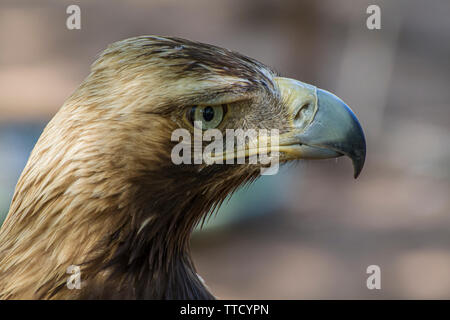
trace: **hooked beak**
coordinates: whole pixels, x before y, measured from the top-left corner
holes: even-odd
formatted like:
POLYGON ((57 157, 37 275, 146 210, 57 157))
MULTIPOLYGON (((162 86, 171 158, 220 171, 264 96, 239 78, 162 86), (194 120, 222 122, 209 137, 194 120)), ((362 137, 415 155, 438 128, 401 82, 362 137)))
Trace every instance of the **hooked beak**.
POLYGON ((358 177, 364 165, 366 152, 366 145, 363 131, 354 113, 340 98, 329 92, 293 79, 283 78, 276 78, 275 80, 279 87, 282 96, 292 116, 292 130, 280 136, 280 151, 286 153, 290 159, 322 159, 339 157, 344 155, 349 157, 352 161, 354 169, 354 178, 358 177))

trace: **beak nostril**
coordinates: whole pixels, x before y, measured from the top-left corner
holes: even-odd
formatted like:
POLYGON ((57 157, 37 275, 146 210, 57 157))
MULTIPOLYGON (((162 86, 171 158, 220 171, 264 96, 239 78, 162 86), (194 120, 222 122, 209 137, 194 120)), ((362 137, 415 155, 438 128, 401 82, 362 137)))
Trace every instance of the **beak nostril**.
POLYGON ((307 108, 309 108, 309 103, 307 103, 303 105, 299 110, 295 116, 294 120, 296 121, 301 119, 304 115, 304 113, 307 108))
POLYGON ((301 106, 297 112, 294 117, 294 123, 297 128, 304 128, 308 122, 309 118, 312 113, 312 106, 310 102, 307 102, 301 106))

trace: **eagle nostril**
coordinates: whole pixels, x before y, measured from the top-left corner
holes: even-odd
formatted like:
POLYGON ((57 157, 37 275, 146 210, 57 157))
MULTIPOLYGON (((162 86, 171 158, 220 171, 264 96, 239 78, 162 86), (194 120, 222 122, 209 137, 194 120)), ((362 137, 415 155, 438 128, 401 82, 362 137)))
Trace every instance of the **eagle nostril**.
POLYGON ((302 106, 297 112, 294 118, 294 123, 295 127, 299 128, 303 128, 307 125, 308 121, 309 120, 313 110, 312 103, 308 102, 302 105, 302 106))

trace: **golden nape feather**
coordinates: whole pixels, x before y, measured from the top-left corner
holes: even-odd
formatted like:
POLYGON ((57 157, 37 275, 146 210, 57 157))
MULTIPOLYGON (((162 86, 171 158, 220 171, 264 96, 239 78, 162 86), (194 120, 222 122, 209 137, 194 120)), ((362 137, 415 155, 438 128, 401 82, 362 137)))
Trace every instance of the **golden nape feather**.
MULTIPOLYGON (((260 175, 264 164, 245 162, 173 163, 173 149, 180 143, 171 137, 178 128, 195 134, 197 120, 206 127, 224 132, 228 129, 278 130, 277 161, 282 163, 298 159, 319 159, 346 155, 352 159, 357 177, 364 163, 365 145, 363 132, 354 114, 340 99, 328 92, 296 80, 279 77, 273 70, 253 59, 227 49, 177 38, 150 36, 141 36, 117 42, 109 46, 92 66, 91 73, 68 99, 43 131, 18 182, 8 215, 0 230, 0 299, 213 299, 212 295, 197 275, 190 255, 189 240, 194 227, 238 187, 255 179, 260 175), (74 289, 67 286, 69 266, 78 266, 81 272, 81 286, 74 289)), ((218 152, 215 156, 216 160, 234 159, 228 154, 218 152)), ((248 157, 253 150, 250 139, 243 144, 248 157)), ((270 144, 269 151, 275 153, 275 145, 270 144)))

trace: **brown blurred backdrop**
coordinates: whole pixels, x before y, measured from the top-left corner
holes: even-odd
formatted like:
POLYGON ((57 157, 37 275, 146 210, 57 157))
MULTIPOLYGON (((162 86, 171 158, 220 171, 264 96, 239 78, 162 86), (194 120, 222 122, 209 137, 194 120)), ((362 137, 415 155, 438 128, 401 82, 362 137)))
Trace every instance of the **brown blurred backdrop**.
POLYGON ((363 1, 341 0, 301 1, 237 0, 215 1, 202 0, 186 1, 80 1, 2 0, 0 4, 0 220, 7 212, 16 181, 36 140, 46 123, 89 72, 89 67, 96 57, 109 43, 128 37, 147 34, 172 35, 213 44, 241 52, 274 67, 281 74, 333 91, 353 108, 366 132, 368 151, 366 166, 360 178, 353 181, 351 165, 347 159, 313 162, 306 161, 284 168, 279 176, 265 178, 263 183, 240 193, 220 212, 215 225, 194 235, 192 245, 198 272, 219 298, 279 299, 354 298, 450 298, 450 2, 445 0, 363 1), (366 286, 366 267, 373 264, 381 266, 381 290, 368 290, 366 286), (381 9, 381 30, 367 30, 366 24, 368 4, 378 4, 381 9), (66 9, 72 3, 81 7, 81 30, 68 30, 66 9))

